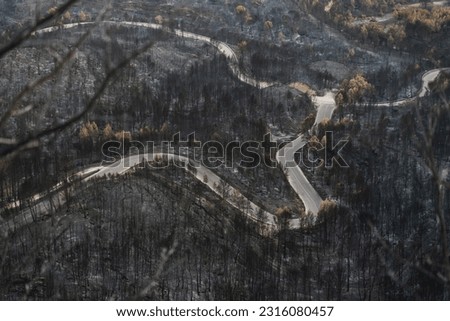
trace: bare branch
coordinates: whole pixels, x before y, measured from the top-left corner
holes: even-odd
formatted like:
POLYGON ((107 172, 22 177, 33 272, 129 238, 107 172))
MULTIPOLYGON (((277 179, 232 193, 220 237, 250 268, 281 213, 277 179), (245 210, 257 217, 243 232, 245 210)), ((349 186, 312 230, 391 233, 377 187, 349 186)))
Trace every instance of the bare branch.
POLYGON ((0 159, 4 158, 7 159, 12 159, 22 152, 30 149, 37 148, 39 145, 39 141, 36 139, 30 139, 20 144, 19 143, 15 143, 12 148, 7 149, 8 153, 4 154, 6 156, 0 155, 0 159))
POLYGON ((108 72, 102 83, 83 111, 62 123, 39 132, 12 146, 4 150, 0 154, 0 158, 11 155, 16 152, 17 149, 21 149, 28 145, 31 141, 38 141, 55 133, 59 132, 68 128, 79 121, 94 108, 101 97, 111 82, 123 68, 127 67, 130 62, 149 49, 154 43, 148 43, 148 44, 136 51, 127 58, 125 59, 114 68, 108 72))
POLYGON ((383 249, 389 253, 391 257, 400 262, 422 273, 432 279, 442 282, 449 282, 445 277, 435 275, 419 264, 411 261, 399 255, 387 242, 381 235, 380 233, 373 223, 369 220, 367 223, 372 233, 383 249))
POLYGON ((17 144, 17 141, 14 139, 8 138, 4 138, 0 137, 0 145, 13 145, 17 144))
MULTIPOLYGON (((441 178, 439 167, 434 156, 434 148, 433 140, 438 127, 438 123, 444 110, 449 107, 446 99, 442 99, 443 105, 437 105, 431 112, 428 120, 428 124, 426 128, 421 121, 419 121, 420 131, 422 138, 422 153, 426 167, 430 170, 432 176, 432 180, 438 192, 438 201, 436 205, 436 216, 439 230, 440 242, 443 260, 443 265, 446 269, 444 278, 450 283, 450 254, 448 238, 448 229, 444 211, 444 199, 445 195, 444 190, 447 184, 441 178)), ((418 120, 422 119, 421 118, 417 107, 415 110, 418 120)))
POLYGON ((4 113, 0 119, 0 128, 2 128, 7 120, 13 115, 19 106, 21 100, 27 95, 31 92, 45 83, 50 80, 61 71, 70 60, 72 60, 82 43, 83 43, 90 33, 88 31, 80 38, 72 50, 70 50, 66 56, 59 62, 51 72, 44 76, 38 79, 27 84, 24 88, 13 100, 8 110, 4 113))
POLYGON ((27 113, 33 109, 33 105, 27 105, 27 106, 19 110, 17 110, 13 111, 11 116, 15 117, 23 115, 27 113))
POLYGON ((89 30, 81 36, 70 51, 63 57, 59 57, 58 62, 55 67, 51 72, 36 80, 29 82, 23 89, 20 93, 16 95, 7 111, 0 117, 0 128, 2 128, 7 120, 14 115, 23 114, 27 112, 32 109, 27 107, 21 111, 17 111, 21 100, 30 93, 34 90, 41 86, 48 81, 61 72, 68 62, 72 60, 78 50, 85 41, 91 34, 97 23, 101 21, 109 7, 108 6, 100 13, 95 22, 89 30))
POLYGON ((30 38, 30 36, 42 26, 49 22, 50 22, 59 17, 79 0, 68 0, 54 11, 48 14, 42 18, 37 20, 31 27, 23 29, 9 44, 0 49, 0 59, 9 52, 19 46, 25 41, 30 38))
POLYGON ((175 252, 177 247, 178 247, 178 240, 176 239, 175 238, 170 248, 163 248, 161 252, 161 259, 159 263, 158 267, 156 271, 148 285, 140 291, 138 297, 133 299, 140 299, 144 298, 152 292, 153 292, 155 288, 158 284, 158 280, 159 280, 165 268, 167 263, 171 257, 175 252))

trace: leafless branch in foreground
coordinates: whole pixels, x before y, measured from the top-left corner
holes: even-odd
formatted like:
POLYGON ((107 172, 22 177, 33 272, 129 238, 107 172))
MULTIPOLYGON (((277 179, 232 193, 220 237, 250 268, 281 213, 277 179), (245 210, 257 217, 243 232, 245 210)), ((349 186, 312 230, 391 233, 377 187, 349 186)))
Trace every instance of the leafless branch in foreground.
POLYGON ((22 44, 25 41, 30 38, 32 34, 46 24, 50 22, 55 20, 61 16, 79 0, 67 0, 66 2, 45 16, 39 19, 30 27, 24 29, 18 33, 11 42, 6 45, 0 49, 0 60, 5 55, 22 44))
POLYGON ((178 245, 178 240, 175 238, 170 248, 163 248, 161 252, 160 262, 159 263, 156 271, 149 282, 147 286, 140 291, 137 297, 134 298, 134 300, 141 300, 145 298, 149 295, 154 294, 155 289, 157 286, 162 273, 168 262, 175 252, 178 245))
POLYGON ((137 50, 128 57, 122 61, 115 67, 108 72, 98 89, 87 105, 82 111, 65 122, 41 131, 11 146, 0 153, 0 159, 9 156, 17 150, 24 147, 32 141, 38 141, 55 133, 63 131, 79 121, 93 109, 105 91, 121 70, 128 66, 130 62, 137 58, 140 55, 148 50, 154 43, 148 43, 148 44, 137 50))
POLYGON ((4 125, 12 116, 20 116, 32 110, 34 106, 30 105, 18 110, 21 100, 38 88, 59 74, 64 68, 75 56, 81 46, 92 33, 96 25, 102 21, 106 13, 110 8, 110 6, 106 6, 100 13, 96 19, 95 23, 81 36, 70 51, 63 57, 58 57, 56 66, 54 68, 51 72, 36 80, 30 82, 26 85, 24 87, 20 93, 16 95, 6 112, 0 117, 0 130, 4 125))

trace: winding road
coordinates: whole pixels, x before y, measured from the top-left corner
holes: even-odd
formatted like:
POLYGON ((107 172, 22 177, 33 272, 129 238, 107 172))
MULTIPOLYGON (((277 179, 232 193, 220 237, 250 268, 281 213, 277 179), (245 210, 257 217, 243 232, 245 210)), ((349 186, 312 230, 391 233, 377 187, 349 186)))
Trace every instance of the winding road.
POLYGON ((416 99, 425 97, 430 91, 429 84, 435 80, 438 76, 440 72, 445 71, 450 71, 450 68, 441 68, 439 69, 435 69, 425 72, 422 77, 422 85, 420 89, 417 94, 413 97, 409 98, 386 102, 375 103, 373 106, 380 107, 397 107, 406 104, 406 103, 415 101, 416 99))
MULTIPOLYGON (((186 157, 173 154, 163 154, 132 155, 110 166, 104 166, 92 167, 76 174, 82 181, 86 181, 111 175, 121 175, 144 161, 148 161, 159 157, 174 161, 192 174, 218 195, 225 198, 229 204, 243 212, 247 217, 259 224, 262 234, 269 235, 279 230, 278 219, 275 214, 266 211, 243 196, 241 192, 225 182, 217 175, 209 169, 186 157), (227 193, 227 198, 224 194, 225 189, 227 193), (192 171, 192 164, 196 169, 192 171)), ((319 212, 322 199, 295 162, 294 154, 307 144, 306 138, 302 134, 296 139, 278 151, 276 158, 281 167, 284 171, 290 184, 304 204, 306 212, 316 216, 319 212)), ((116 25, 138 27, 165 31, 186 38, 204 42, 213 46, 227 58, 229 66, 235 76, 242 82, 263 90, 276 84, 257 80, 240 70, 237 55, 228 44, 200 35, 177 29, 173 30, 154 23, 105 21, 100 23, 106 25, 116 25)), ((48 213, 55 203, 61 204, 65 203, 65 193, 61 190, 67 183, 61 182, 50 190, 55 192, 49 198, 47 194, 39 194, 31 198, 34 204, 34 208, 24 206, 22 212, 11 221, 1 224, 0 231, 5 231, 32 222, 37 212, 42 213, 48 213)), ((336 106, 333 91, 327 91, 324 96, 313 96, 313 102, 318 110, 313 129, 325 119, 331 119, 336 106)), ((397 101, 375 104, 379 106, 397 106, 427 94, 429 83, 434 80, 442 69, 428 71, 423 76, 422 88, 416 97, 397 101)), ((34 36, 94 24, 94 22, 80 22, 41 29, 35 32, 34 36)), ((291 229, 302 228, 301 219, 291 219, 288 224, 291 229)), ((8 205, 10 209, 20 207, 20 201, 8 205)))
MULTIPOLYGON (((354 22, 356 24, 361 24, 370 22, 387 23, 394 21, 395 17, 393 11, 382 16, 378 16, 363 18, 356 19, 354 22)), ((436 7, 445 7, 449 5, 449 1, 447 0, 443 0, 445 1, 439 1, 429 2, 428 1, 427 6, 436 7)), ((399 8, 419 8, 423 7, 423 3, 419 1, 419 3, 404 5, 399 6, 399 8)))

